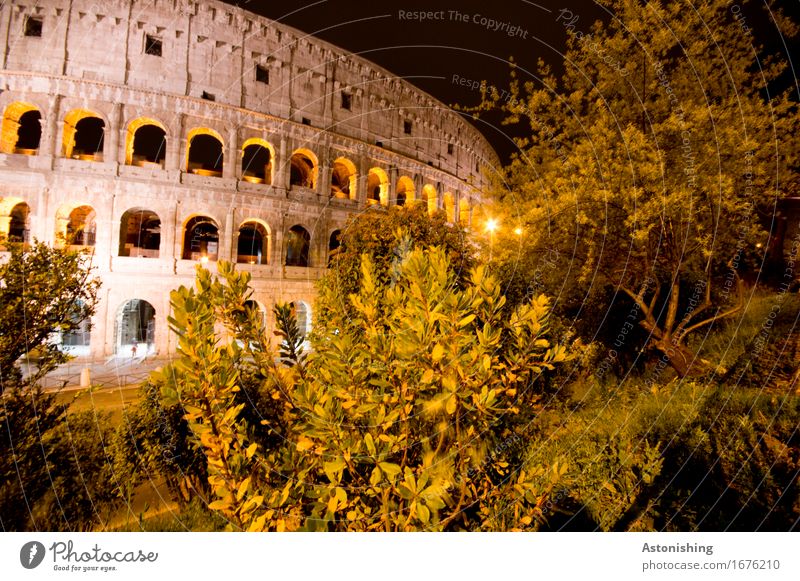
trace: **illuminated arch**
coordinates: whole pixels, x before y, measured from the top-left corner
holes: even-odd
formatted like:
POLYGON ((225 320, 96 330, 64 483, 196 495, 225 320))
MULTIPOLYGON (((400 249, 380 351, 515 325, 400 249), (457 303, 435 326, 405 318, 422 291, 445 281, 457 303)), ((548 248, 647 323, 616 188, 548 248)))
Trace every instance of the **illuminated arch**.
POLYGON ((402 176, 398 178, 396 192, 396 205, 402 206, 408 203, 412 203, 415 199, 414 181, 409 176, 402 176))
POLYGON ((462 226, 466 227, 470 226, 471 218, 470 206, 470 202, 468 198, 464 197, 459 199, 459 221, 462 226))
POLYGON ((286 243, 286 257, 285 262, 286 266, 308 267, 310 264, 310 235, 306 229, 300 225, 294 225, 288 231, 286 243))
POLYGON ((154 212, 144 208, 133 208, 126 211, 122 216, 120 222, 119 256, 126 257, 144 257, 159 258, 161 235, 161 221, 158 215, 154 212))
POLYGON ((238 229, 237 252, 237 263, 256 264, 260 265, 265 264, 269 264, 272 246, 271 231, 267 223, 261 220, 255 219, 249 219, 242 222, 238 229))
POLYGON ((333 163, 331 171, 331 188, 330 195, 333 197, 355 200, 357 199, 357 172, 356 167, 353 162, 348 159, 343 157, 338 157, 333 163))
POLYGON ((141 166, 156 165, 163 168, 166 152, 166 127, 160 122, 151 118, 141 117, 131 121, 127 129, 125 145, 125 164, 130 165, 137 165, 141 166))
POLYGON ((422 190, 422 199, 427 202, 427 210, 429 215, 432 216, 435 214, 438 209, 438 193, 435 187, 431 184, 426 184, 422 190))
POLYGON ((379 204, 387 206, 389 197, 389 179, 387 174, 381 167, 373 167, 368 171, 367 188, 367 193, 366 198, 368 204, 379 204))
POLYGON ((341 239, 342 233, 340 229, 336 229, 330 234, 328 248, 328 266, 331 262, 338 253, 342 245, 342 241, 341 239))
POLYGON ((252 138, 247 140, 243 143, 241 151, 242 161, 241 165, 242 179, 249 182, 254 183, 272 184, 275 155, 274 147, 270 143, 263 139, 257 138, 252 138))
POLYGON ((152 304, 145 300, 137 299, 131 299, 121 304, 117 310, 115 337, 116 353, 120 355, 141 356, 154 352, 155 345, 156 311, 152 304))
POLYGON ((218 257, 219 247, 219 226, 215 220, 205 215, 193 215, 186 220, 183 227, 183 242, 182 259, 187 260, 216 261, 218 257))
POLYGON ((445 192, 443 195, 443 203, 447 221, 454 224, 456 222, 455 207, 455 198, 451 192, 445 192))
POLYGON ((0 153, 12 154, 17 153, 33 155, 39 150, 41 138, 41 112, 35 105, 25 102, 11 102, 4 110, 0 132, 0 153))
POLYGON ((74 109, 65 116, 62 143, 64 157, 79 159, 87 161, 102 161, 105 136, 105 122, 100 115, 92 111, 84 109, 74 109))
POLYGON ((63 246, 67 244, 72 246, 93 247, 96 241, 96 212, 92 206, 79 204, 63 205, 56 214, 56 228, 55 235, 57 245, 63 246))
POLYGON ((318 162, 316 155, 308 149, 302 148, 293 151, 290 161, 290 186, 295 186, 308 188, 313 190, 317 188, 318 162))
POLYGON ((221 177, 224 166, 224 141, 219 133, 207 127, 199 127, 191 130, 187 136, 186 161, 186 171, 199 175, 221 177))

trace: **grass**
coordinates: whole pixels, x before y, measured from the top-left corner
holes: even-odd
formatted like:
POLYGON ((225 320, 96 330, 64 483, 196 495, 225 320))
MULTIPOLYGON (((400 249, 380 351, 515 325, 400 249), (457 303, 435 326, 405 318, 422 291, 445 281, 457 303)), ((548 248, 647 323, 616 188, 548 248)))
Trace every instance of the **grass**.
POLYGON ((62 391, 57 394, 56 399, 59 404, 68 405, 70 413, 85 411, 89 411, 109 413, 112 425, 117 426, 122 418, 123 411, 129 406, 134 405, 140 400, 139 385, 129 385, 118 388, 106 388, 94 390, 88 389, 62 391))

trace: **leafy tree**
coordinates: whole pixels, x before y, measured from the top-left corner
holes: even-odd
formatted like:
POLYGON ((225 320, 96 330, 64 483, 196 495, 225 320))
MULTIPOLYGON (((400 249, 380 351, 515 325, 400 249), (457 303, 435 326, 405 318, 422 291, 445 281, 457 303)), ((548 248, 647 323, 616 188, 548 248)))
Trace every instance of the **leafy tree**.
MULTIPOLYGON (((524 228, 524 240, 499 241, 502 267, 529 286, 538 266, 546 274, 541 281, 551 296, 565 291, 572 313, 582 317, 584 302, 600 299, 606 304, 620 293, 633 302, 646 339, 680 375, 704 371, 687 342, 687 337, 739 312, 744 303, 743 277, 755 274, 768 246, 769 226, 760 216, 770 214, 786 183, 796 179, 798 164, 798 111, 788 94, 772 95, 773 82, 786 67, 778 59, 764 58, 726 0, 710 0, 687 8, 684 4, 655 1, 605 0, 611 18, 581 32, 581 22, 565 9, 558 18, 570 32, 564 73, 558 77, 542 64, 535 81, 524 82, 515 67, 507 94, 487 86, 479 110, 502 109, 509 123, 522 127, 525 135, 498 191, 499 211, 524 228)), ((772 15, 784 35, 793 36, 798 28, 774 9, 772 15)))
POLYGON ((0 392, 15 386, 30 385, 69 359, 68 355, 51 339, 57 333, 68 334, 78 330, 94 312, 100 280, 94 277, 87 254, 67 249, 52 248, 41 242, 35 242, 29 250, 21 244, 8 244, 10 253, 7 261, 0 265, 0 392), (36 371, 23 382, 17 363, 22 357, 29 357, 32 353, 36 353, 36 371))
POLYGON ((40 378, 69 358, 52 340, 53 334, 74 332, 94 310, 99 281, 93 277, 85 255, 66 249, 54 249, 36 241, 29 250, 20 244, 9 244, 8 260, 0 266, 0 423, 0 529, 5 530, 84 530, 100 524, 117 505, 119 499, 111 477, 110 461, 105 457, 104 448, 110 437, 106 419, 79 414, 67 415, 67 406, 58 404, 53 393, 44 393, 39 383, 40 378), (34 352, 36 356, 36 369, 25 378, 17 365, 22 357, 32 358, 34 352))
MULTIPOLYGON (((399 260, 392 284, 378 284, 378 268, 366 254, 362 259, 359 291, 350 295, 353 314, 350 324, 331 333, 312 337, 313 351, 302 361, 284 350, 284 366, 276 364, 258 319, 246 310, 249 274, 236 272, 228 263, 219 263, 220 280, 199 267, 196 290, 183 287, 173 292, 171 324, 178 337, 180 358, 157 377, 170 401, 181 401, 195 441, 207 457, 209 483, 217 499, 210 506, 229 518, 232 527, 253 530, 458 530, 531 528, 537 526, 541 503, 567 468, 562 462, 547 467, 527 463, 520 449, 530 414, 537 408, 536 382, 542 372, 566 358, 565 351, 546 340, 548 303, 544 296, 510 311, 496 281, 481 267, 471 270, 460 289, 444 248, 412 249, 399 260), (236 402, 243 371, 257 368, 263 379, 262 392, 281 403, 254 425, 244 419, 246 404, 236 402), (277 432, 281 439, 269 447, 259 443, 259 431, 277 432)), ((278 331, 285 343, 293 343, 286 328, 278 331)), ((285 308, 278 307, 278 320, 285 320, 285 308)))
MULTIPOLYGON (((328 270, 318 284, 319 292, 339 299, 318 305, 316 325, 326 327, 329 319, 337 313, 348 315, 353 314, 352 307, 347 299, 351 293, 358 292, 361 274, 361 258, 365 253, 372 259, 376 271, 375 276, 378 284, 389 284, 396 275, 396 270, 402 258, 412 245, 422 248, 437 246, 446 249, 450 262, 450 266, 456 274, 456 283, 461 286, 475 264, 475 250, 464 229, 458 225, 447 224, 444 212, 437 212, 430 217, 425 204, 411 204, 406 206, 394 206, 385 211, 381 209, 370 210, 350 217, 341 235, 339 247, 331 257, 328 270)), ((342 320, 331 321, 334 326, 344 324, 342 320)))

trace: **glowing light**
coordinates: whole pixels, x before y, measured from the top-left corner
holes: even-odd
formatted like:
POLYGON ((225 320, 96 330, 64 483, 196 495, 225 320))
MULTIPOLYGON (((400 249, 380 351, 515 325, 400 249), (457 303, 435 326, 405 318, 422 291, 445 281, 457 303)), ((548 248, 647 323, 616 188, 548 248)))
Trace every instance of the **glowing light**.
POLYGON ((523 231, 521 227, 518 227, 514 229, 514 233, 515 235, 520 236, 522 235, 523 231))
POLYGON ((205 256, 205 255, 200 258, 200 262, 204 264, 208 263, 208 256, 205 256))
POLYGON ((757 250, 758 249, 762 248, 762 244, 761 243, 757 243, 756 246, 757 250))
POLYGON ((491 218, 486 221, 485 228, 487 232, 492 233, 496 231, 499 225, 497 220, 492 218, 491 218))

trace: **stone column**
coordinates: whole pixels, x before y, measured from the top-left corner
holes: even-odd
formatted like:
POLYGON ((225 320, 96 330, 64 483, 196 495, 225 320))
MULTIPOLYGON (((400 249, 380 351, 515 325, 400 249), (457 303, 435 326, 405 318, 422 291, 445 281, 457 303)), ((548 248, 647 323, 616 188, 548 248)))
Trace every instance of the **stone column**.
POLYGON ((396 202, 397 190, 398 174, 398 170, 396 166, 391 166, 389 170, 389 179, 387 199, 387 205, 390 206, 394 202, 396 202))
POLYGON ((105 132, 107 138, 104 142, 103 153, 103 161, 112 164, 118 163, 119 159, 120 140, 122 111, 122 107, 120 103, 116 103, 113 107, 109 119, 109 126, 105 132))
POLYGON ((281 136, 279 146, 277 157, 273 162, 273 184, 276 189, 288 190, 289 186, 290 158, 289 148, 285 137, 281 136))
POLYGON ((227 150, 224 154, 223 177, 225 178, 234 179, 239 177, 240 169, 240 162, 238 154, 238 131, 234 128, 229 130, 227 138, 227 150))

